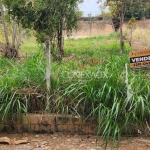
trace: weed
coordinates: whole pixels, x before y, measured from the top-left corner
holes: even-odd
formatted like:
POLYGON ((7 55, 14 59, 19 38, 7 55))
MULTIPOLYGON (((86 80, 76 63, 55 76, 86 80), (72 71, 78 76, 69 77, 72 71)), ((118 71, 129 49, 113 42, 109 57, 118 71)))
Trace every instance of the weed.
MULTIPOLYGON (((119 141, 122 134, 131 134, 130 130, 133 123, 143 127, 150 117, 149 107, 150 103, 149 101, 150 95, 149 88, 150 90, 150 84, 148 71, 138 71, 127 69, 126 71, 125 64, 129 62, 128 53, 131 49, 130 45, 125 44, 125 54, 119 54, 119 44, 116 40, 113 34, 107 37, 95 37, 84 39, 80 39, 72 41, 72 45, 70 45, 69 41, 65 41, 65 46, 66 54, 64 60, 61 62, 52 62, 51 71, 51 85, 50 108, 49 112, 54 113, 71 114, 75 114, 79 116, 83 116, 85 120, 89 119, 93 119, 97 120, 97 127, 96 134, 101 135, 105 139, 107 147, 108 141, 119 141)), ((0 59, 0 113, 2 113, 3 121, 9 115, 16 113, 20 114, 25 113, 45 110, 45 58, 44 53, 41 51, 30 55, 23 63, 18 64, 13 60, 3 59, 5 58, 0 59)))

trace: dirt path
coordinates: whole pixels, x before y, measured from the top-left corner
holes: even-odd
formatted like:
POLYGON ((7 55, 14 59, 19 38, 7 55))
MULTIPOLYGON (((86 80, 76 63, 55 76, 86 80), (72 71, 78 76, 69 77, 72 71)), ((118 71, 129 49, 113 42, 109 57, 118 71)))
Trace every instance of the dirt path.
MULTIPOLYGON (((96 138, 95 136, 87 135, 74 135, 63 133, 46 134, 37 134, 39 135, 33 134, 28 134, 26 133, 22 134, 0 134, 0 137, 4 137, 5 136, 11 138, 12 140, 17 139, 29 138, 29 142, 28 144, 16 145, 7 145, 1 144, 0 146, 0 150, 103 150, 105 149, 101 146, 102 144, 102 140, 99 140, 98 144, 96 144, 96 138)), ((150 137, 143 137, 125 138, 126 137, 122 138, 121 143, 119 150, 150 150, 150 137)), ((112 149, 110 147, 106 149, 108 150, 112 149)), ((113 148, 116 149, 118 148, 113 148)))

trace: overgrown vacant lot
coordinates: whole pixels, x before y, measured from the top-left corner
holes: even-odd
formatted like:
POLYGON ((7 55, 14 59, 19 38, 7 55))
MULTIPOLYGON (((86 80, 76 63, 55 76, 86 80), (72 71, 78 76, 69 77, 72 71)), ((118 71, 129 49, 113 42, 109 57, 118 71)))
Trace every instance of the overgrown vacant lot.
MULTIPOLYGON (((150 89, 149 70, 147 69, 132 70, 129 66, 129 58, 128 54, 131 48, 128 44, 125 44, 125 52, 122 54, 119 53, 119 42, 116 37, 117 35, 112 34, 108 36, 93 37, 84 39, 72 40, 65 40, 65 56, 62 62, 58 62, 52 59, 51 70, 51 92, 49 113, 72 114, 83 117, 85 120, 93 118, 97 120, 97 125, 96 134, 102 135, 107 142, 110 138, 119 140, 121 135, 136 135, 138 134, 139 130, 145 135, 149 134, 147 127, 149 123, 150 114, 149 109, 150 89), (129 68, 124 68, 126 63, 129 68), (134 129, 134 134, 133 133, 133 127, 134 129)), ((25 58, 11 60, 3 58, 0 59, 0 112, 2 115, 2 120, 4 121, 7 115, 26 113, 44 112, 46 106, 45 67, 45 52, 40 45, 40 48, 33 43, 34 39, 31 39, 32 43, 30 46, 30 41, 26 41, 27 45, 23 45, 21 52, 25 58)))

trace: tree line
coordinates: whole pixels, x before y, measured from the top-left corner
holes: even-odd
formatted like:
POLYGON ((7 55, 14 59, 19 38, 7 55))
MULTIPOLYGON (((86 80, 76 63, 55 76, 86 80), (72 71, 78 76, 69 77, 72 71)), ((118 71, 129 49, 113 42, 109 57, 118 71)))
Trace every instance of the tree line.
MULTIPOLYGON (((23 34, 23 28, 27 29, 31 29, 35 31, 37 40, 39 43, 43 43, 48 40, 50 41, 51 49, 51 53, 54 59, 61 61, 64 55, 63 29, 67 31, 68 35, 72 32, 73 29, 77 29, 77 22, 81 16, 81 14, 78 8, 78 3, 85 1, 83 0, 49 0, 45 1, 41 0, 0 0, 0 4, 2 23, 3 25, 6 44, 5 56, 9 58, 17 57, 18 53, 18 49, 20 48, 21 39, 23 34), (6 24, 6 20, 5 15, 3 10, 4 6, 8 12, 9 17, 11 20, 13 27, 12 38, 11 43, 8 38, 8 30, 6 24), (17 34, 17 27, 19 31, 19 34, 17 34)), ((150 4, 149 0, 105 0, 103 8, 109 7, 109 12, 106 14, 111 17, 115 31, 120 30, 120 50, 121 54, 124 50, 123 49, 124 46, 122 26, 125 20, 136 19, 140 19, 144 17, 146 18, 150 17, 150 4)), ((102 0, 98 0, 99 3, 102 0)))

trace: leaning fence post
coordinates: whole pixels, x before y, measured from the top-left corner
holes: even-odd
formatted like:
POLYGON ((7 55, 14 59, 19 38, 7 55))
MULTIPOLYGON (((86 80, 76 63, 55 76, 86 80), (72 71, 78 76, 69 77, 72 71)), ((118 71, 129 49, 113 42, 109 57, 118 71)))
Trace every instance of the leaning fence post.
POLYGON ((50 42, 48 39, 45 43, 46 49, 46 93, 47 91, 46 96, 46 102, 47 100, 46 107, 46 111, 50 110, 49 109, 50 101, 50 92, 51 88, 50 77, 50 69, 51 71, 50 65, 51 67, 50 62, 50 54, 51 56, 50 49, 50 42))

